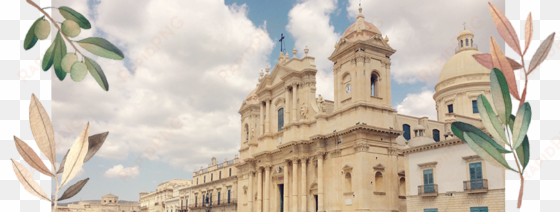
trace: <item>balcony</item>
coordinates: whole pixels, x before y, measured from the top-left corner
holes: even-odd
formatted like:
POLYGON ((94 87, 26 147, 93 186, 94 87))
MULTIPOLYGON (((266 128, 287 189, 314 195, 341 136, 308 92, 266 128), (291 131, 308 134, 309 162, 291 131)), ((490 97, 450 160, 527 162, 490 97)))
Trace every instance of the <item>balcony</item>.
POLYGON ((424 196, 428 197, 433 196, 438 196, 438 185, 436 184, 431 184, 429 185, 422 185, 418 186, 418 195, 420 196, 424 196))
POLYGON ((230 165, 234 163, 234 160, 230 160, 226 163, 228 163, 228 165, 230 165))
POLYGON ((478 180, 464 181, 463 183, 464 191, 467 193, 484 193, 488 192, 488 183, 487 179, 480 179, 478 180))

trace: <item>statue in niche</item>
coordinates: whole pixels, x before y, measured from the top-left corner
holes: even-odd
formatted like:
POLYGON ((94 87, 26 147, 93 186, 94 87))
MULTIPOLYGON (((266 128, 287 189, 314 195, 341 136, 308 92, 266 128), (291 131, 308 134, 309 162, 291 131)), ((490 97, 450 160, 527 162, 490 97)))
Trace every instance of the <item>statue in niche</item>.
POLYGON ((317 100, 317 104, 319 112, 320 113, 322 113, 326 112, 324 102, 324 100, 320 94, 319 95, 317 100))
POLYGON ((254 128, 251 128, 250 135, 250 140, 253 140, 254 138, 254 128))
POLYGON ((304 102, 301 107, 301 119, 303 120, 307 119, 307 115, 308 109, 307 105, 304 102))

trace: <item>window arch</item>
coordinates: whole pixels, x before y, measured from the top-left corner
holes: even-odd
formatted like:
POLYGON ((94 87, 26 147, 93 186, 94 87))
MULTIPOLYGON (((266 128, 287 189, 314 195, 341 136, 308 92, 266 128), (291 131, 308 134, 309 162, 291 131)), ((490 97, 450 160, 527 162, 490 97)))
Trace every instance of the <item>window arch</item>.
POLYGON ((345 191, 347 192, 351 192, 352 190, 352 181, 351 177, 352 178, 350 173, 348 171, 345 176, 345 191))
POLYGON ((282 129, 284 122, 284 113, 283 108, 280 108, 278 111, 278 132, 282 131, 282 129))
POLYGON ((469 46, 469 39, 466 39, 466 46, 469 46))
POLYGON ((382 191, 383 189, 383 176, 381 172, 376 172, 375 177, 375 186, 377 191, 382 191))
POLYGON ((371 75, 370 82, 371 96, 378 96, 378 86, 377 86, 379 79, 378 75, 376 73, 372 73, 371 75))
POLYGON ((399 196, 406 196, 406 185, 405 178, 403 177, 400 178, 399 187, 399 196))
POLYGON ((411 135, 409 134, 411 133, 410 130, 410 125, 407 124, 403 124, 403 132, 404 130, 403 136, 406 140, 410 140, 411 136, 410 138, 411 135))
POLYGON ((432 132, 434 141, 439 142, 440 140, 440 131, 437 129, 433 129, 433 130, 432 132))

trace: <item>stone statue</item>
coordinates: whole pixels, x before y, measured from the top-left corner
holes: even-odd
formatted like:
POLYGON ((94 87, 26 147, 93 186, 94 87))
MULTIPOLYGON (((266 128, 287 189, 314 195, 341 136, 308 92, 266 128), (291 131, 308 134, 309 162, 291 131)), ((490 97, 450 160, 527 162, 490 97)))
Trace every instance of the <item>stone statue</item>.
POLYGON ((250 135, 250 139, 253 140, 254 138, 254 128, 251 128, 250 135))
POLYGON ((317 100, 317 104, 319 112, 320 113, 322 113, 326 112, 324 102, 324 100, 320 94, 319 95, 317 100))
POLYGON ((307 118, 307 114, 308 108, 306 104, 304 102, 301 107, 301 119, 305 120, 307 118))

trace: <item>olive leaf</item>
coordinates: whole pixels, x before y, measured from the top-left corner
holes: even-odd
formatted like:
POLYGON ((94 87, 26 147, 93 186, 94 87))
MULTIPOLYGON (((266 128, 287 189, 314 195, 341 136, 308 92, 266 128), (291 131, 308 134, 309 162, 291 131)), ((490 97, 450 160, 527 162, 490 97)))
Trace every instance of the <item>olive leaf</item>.
POLYGON ((45 72, 46 71, 53 65, 54 57, 54 52, 57 41, 57 38, 55 38, 55 41, 51 43, 50 47, 47 50, 43 58, 42 64, 42 68, 45 72))
POLYGON ((515 98, 519 100, 520 99, 518 91, 517 84, 515 77, 515 74, 512 67, 505 56, 502 51, 492 36, 491 38, 491 46, 490 46, 493 65, 495 69, 496 68, 502 71, 504 76, 507 81, 511 95, 515 98))
MULTIPOLYGON (((491 54, 486 54, 476 54, 472 55, 478 63, 485 67, 489 69, 493 69, 494 68, 491 54)), ((510 64, 513 70, 515 70, 523 68, 523 66, 516 61, 508 57, 506 57, 507 60, 510 64)))
POLYGON ((479 95, 477 99, 477 104, 479 111, 480 116, 482 120, 483 124, 487 131, 491 134, 493 138, 503 143, 507 143, 507 140, 504 129, 498 118, 494 112, 491 105, 487 99, 484 95, 479 95))
POLYGON ((34 22, 28 31, 24 40, 24 50, 28 50, 32 48, 36 43, 38 40, 38 39, 35 34, 35 25, 45 17, 43 16, 42 16, 34 22))
POLYGON ((89 58, 84 56, 85 60, 85 63, 90 73, 94 78, 99 85, 106 91, 110 90, 109 89, 109 87, 108 82, 104 73, 101 67, 98 63, 93 60, 89 58))
POLYGON ((532 17, 531 12, 530 12, 526 20, 525 29, 525 48, 523 52, 523 54, 524 56, 529 47, 530 43, 532 39, 533 32, 533 28, 532 17))
POLYGON ((58 200, 59 201, 63 200, 68 199, 76 195, 85 185, 88 182, 89 178, 87 178, 85 179, 80 181, 69 187, 58 200))
MULTIPOLYGON (((93 135, 88 137, 88 151, 84 159, 84 163, 85 163, 90 160, 99 149, 100 149, 109 133, 110 132, 103 132, 105 133, 101 133, 93 135)), ((63 173, 64 169, 64 164, 68 155, 69 150, 64 157, 61 163, 60 167, 58 171, 58 174, 63 173)))
POLYGON ((66 159, 70 150, 68 150, 60 164, 60 166, 57 172, 57 174, 60 174, 64 172, 64 165, 66 161, 66 159))
POLYGON ((59 31, 56 36, 56 46, 54 51, 54 55, 53 60, 54 58, 53 64, 55 71, 56 75, 61 81, 65 78, 67 73, 62 69, 62 67, 61 62, 63 57, 67 54, 67 50, 66 45, 59 31))
POLYGON ((489 163, 497 167, 504 167, 513 171, 517 172, 508 165, 506 159, 500 154, 505 153, 511 153, 511 151, 505 149, 494 141, 487 135, 479 129, 469 124, 461 122, 454 122, 451 126, 452 131, 454 135, 458 137, 462 140, 466 142, 473 151, 482 158, 489 163))
POLYGON ((509 123, 509 115, 511 114, 512 108, 511 97, 509 92, 508 83, 503 73, 498 69, 494 68, 490 73, 491 89, 492 97, 494 105, 496 109, 497 113, 503 124, 509 123))
POLYGON ((88 122, 72 146, 69 151, 65 163, 65 169, 62 174, 61 187, 70 181, 76 175, 83 165, 83 162, 88 150, 88 142, 89 126, 89 122, 88 122))
POLYGON ((501 11, 495 6, 489 2, 489 5, 492 17, 498 31, 500 35, 509 46, 517 53, 521 56, 521 50, 520 43, 515 30, 511 23, 503 13, 502 11, 501 11))
POLYGON ((55 177, 46 166, 40 158, 31 147, 30 147, 23 141, 15 136, 14 135, 14 139, 16 146, 16 147, 19 153, 28 164, 40 172, 46 175, 51 177, 55 177))
POLYGON ((29 115, 30 127, 33 135, 39 148, 43 153, 49 160, 53 166, 56 162, 56 154, 55 147, 54 132, 52 124, 48 115, 41 103, 34 94, 32 94, 29 109, 29 115))
POLYGON ((11 159, 13 168, 16 175, 18 179, 23 186, 29 193, 42 199, 44 199, 48 201, 51 201, 41 187, 33 178, 33 177, 29 171, 20 163, 11 159))
POLYGON ((542 42, 532 58, 529 65, 528 74, 529 74, 539 66, 546 58, 552 46, 554 39, 555 33, 553 33, 550 35, 542 42))
POLYGON ((531 119, 532 114, 530 105, 527 101, 521 105, 521 106, 517 112, 516 119, 514 122, 512 133, 512 143, 513 149, 515 149, 521 145, 525 136, 527 133, 531 119))
MULTIPOLYGON (((525 169, 529 162, 530 154, 529 140, 527 135, 526 134, 521 145, 515 149, 516 152, 519 160, 522 166, 523 167, 522 172, 523 173, 525 169)), ((510 128, 512 132, 513 130, 513 128, 515 117, 516 116, 512 115, 510 117, 510 128)))
POLYGON ((121 50, 108 41, 102 38, 98 37, 91 37, 75 42, 77 43, 83 48, 92 53, 98 56, 99 56, 111 59, 120 60, 124 59, 124 55, 121 50))
POLYGON ((89 21, 83 15, 76 11, 71 8, 64 6, 58 8, 60 13, 64 18, 68 20, 72 20, 77 23, 80 27, 81 28, 86 29, 90 29, 91 27, 91 25, 89 21))

